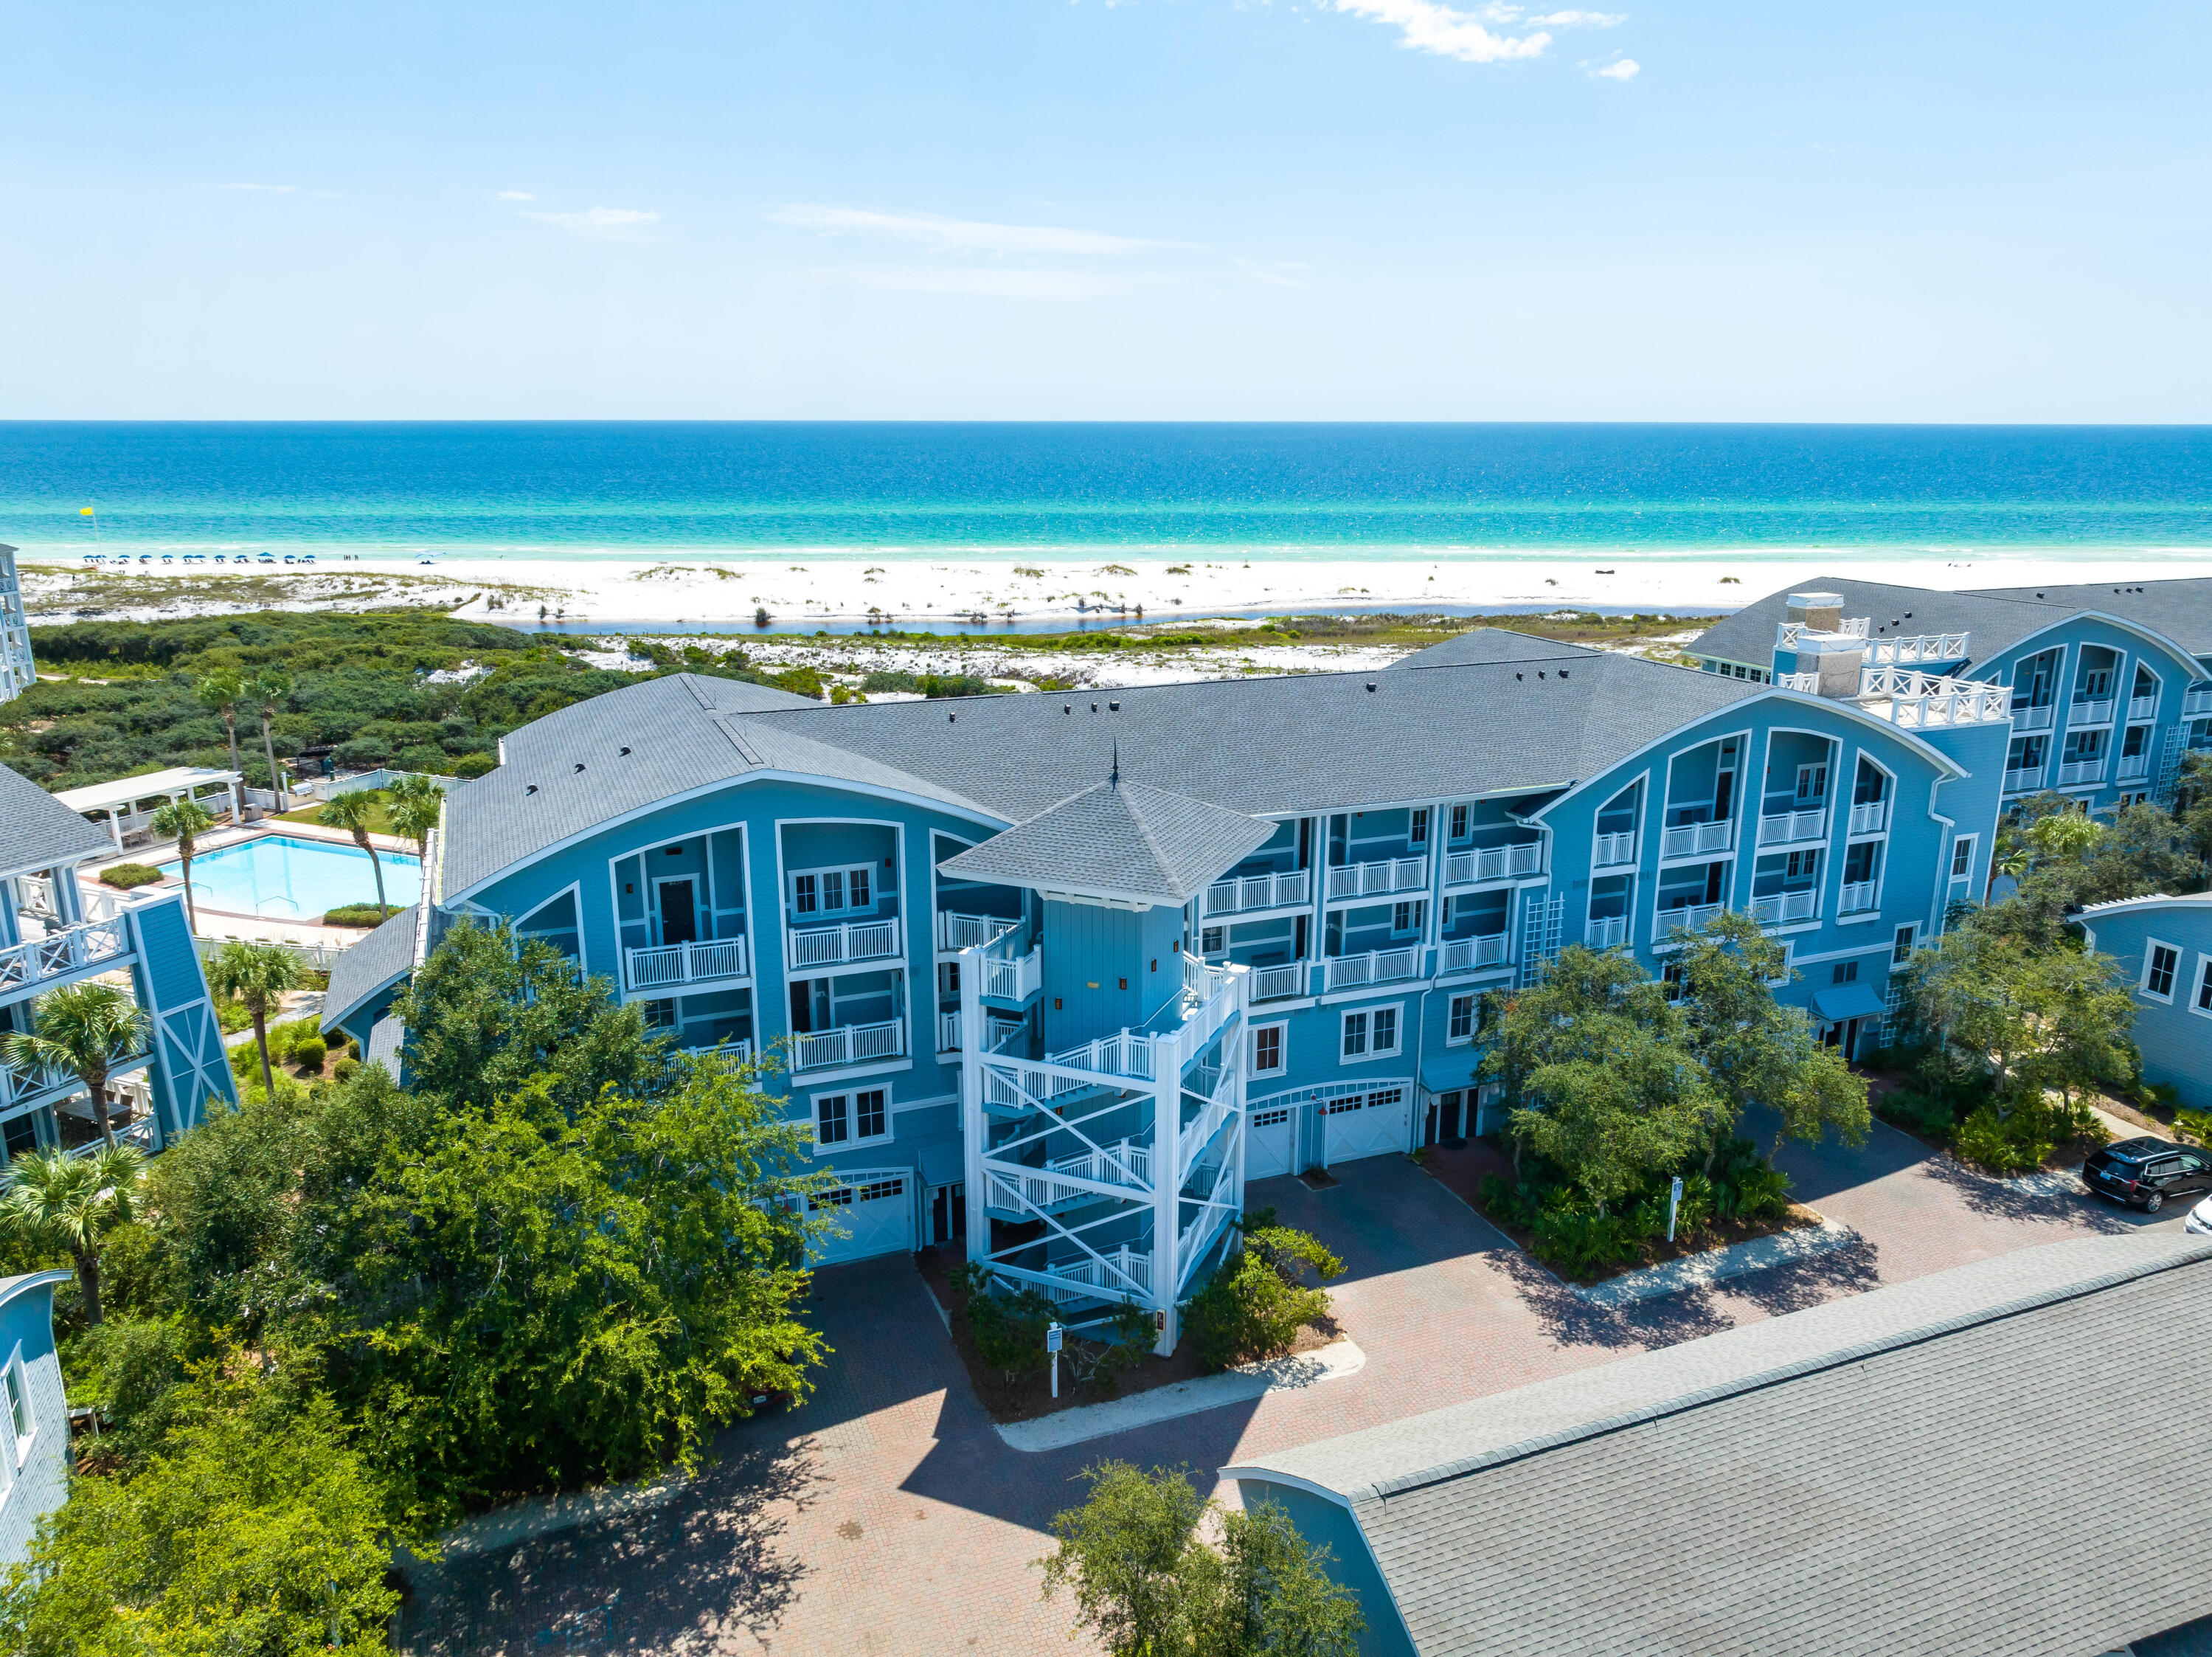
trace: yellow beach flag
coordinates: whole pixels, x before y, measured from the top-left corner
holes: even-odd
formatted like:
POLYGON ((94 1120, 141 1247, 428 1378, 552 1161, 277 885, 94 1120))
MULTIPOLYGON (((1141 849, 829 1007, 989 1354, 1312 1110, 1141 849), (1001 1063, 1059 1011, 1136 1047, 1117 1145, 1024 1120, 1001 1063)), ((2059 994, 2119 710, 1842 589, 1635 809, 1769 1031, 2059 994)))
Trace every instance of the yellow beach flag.
POLYGON ((92 516, 94 513, 94 509, 88 506, 80 509, 80 515, 92 516))

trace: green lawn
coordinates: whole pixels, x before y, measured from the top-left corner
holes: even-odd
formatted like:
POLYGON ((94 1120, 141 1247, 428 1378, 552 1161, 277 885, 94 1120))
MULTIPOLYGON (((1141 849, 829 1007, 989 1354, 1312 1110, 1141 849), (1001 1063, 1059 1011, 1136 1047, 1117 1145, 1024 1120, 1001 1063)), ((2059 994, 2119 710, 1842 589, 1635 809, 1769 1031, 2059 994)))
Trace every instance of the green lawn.
MULTIPOLYGON (((398 832, 391 824, 388 815, 389 798, 385 790, 374 790, 370 793, 375 807, 367 827, 374 833, 395 834, 398 832)), ((319 822, 322 805, 319 803, 295 811, 281 814, 274 820, 306 823, 319 822)))

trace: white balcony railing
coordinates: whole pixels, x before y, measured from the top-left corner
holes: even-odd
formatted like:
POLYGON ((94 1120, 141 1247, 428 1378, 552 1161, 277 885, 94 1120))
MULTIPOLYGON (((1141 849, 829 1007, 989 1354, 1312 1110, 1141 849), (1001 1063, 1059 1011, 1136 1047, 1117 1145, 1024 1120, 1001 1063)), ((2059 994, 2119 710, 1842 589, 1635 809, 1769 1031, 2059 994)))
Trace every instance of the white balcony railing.
POLYGON ((1490 968, 1505 964, 1510 957, 1509 934, 1501 932, 1445 941, 1441 949, 1440 971, 1446 973, 1490 968))
POLYGON ((1613 947, 1626 942, 1628 935, 1629 920, 1626 915, 1611 917, 1592 917, 1588 919, 1585 933, 1585 942, 1589 948, 1600 950, 1613 947))
POLYGON ((1764 814, 1759 821, 1759 843, 1761 846, 1791 844, 1825 840, 1828 832, 1828 816, 1825 807, 1764 814))
POLYGON ((1003 932, 1020 925, 1018 921, 1003 917, 969 915, 940 911, 936 917, 937 949, 951 953, 988 944, 1003 932))
POLYGON ((1329 900, 1389 894, 1425 889, 1429 878, 1429 859, 1425 856, 1340 866, 1328 869, 1327 895, 1329 900))
POLYGON ((1464 850, 1446 854, 1444 881, 1447 889, 1537 874, 1542 872, 1542 844, 1537 840, 1498 846, 1464 850))
POLYGON ((2156 714, 2158 699, 2155 694, 2132 697, 2130 703, 2128 717, 2131 722, 2142 722, 2154 720, 2156 714))
POLYGON ((1333 958, 1327 961, 1327 989, 1331 991, 1415 978, 1419 976, 1421 952, 1419 948, 1403 948, 1333 958))
POLYGON ((1296 997, 1305 994, 1308 963, 1301 962, 1253 968, 1250 976, 1249 998, 1255 1002, 1296 997))
POLYGON ((1634 865, 1637 861, 1637 834, 1632 831, 1596 834, 1593 839, 1592 868, 1597 870, 1634 865))
POLYGON ((1152 1254, 1132 1250, 1125 1245, 1114 1252, 1047 1266, 1047 1282, 1040 1285, 1047 1295, 1063 1303, 1096 1298, 1112 1301, 1126 1298, 1142 1301, 1151 1294, 1152 1254))
POLYGON ((1778 624, 1777 649, 1782 650, 1796 650, 1804 637, 1808 631, 1817 637, 1866 638, 1870 624, 1870 618, 1841 618, 1833 630, 1816 629, 1801 622, 1784 622, 1778 624))
POLYGON ((1666 829, 1662 835, 1662 860, 1723 855, 1733 849, 1734 819, 1681 824, 1666 829))
POLYGON ((2038 790, 2042 788, 2045 768, 2040 765, 2008 770, 2003 775, 2003 793, 2012 794, 2038 790))
POLYGON ((1305 905, 1310 901, 1310 870, 1296 870, 1221 880, 1208 888, 1204 898, 1204 914, 1208 917, 1252 912, 1305 905))
MULTIPOLYGON (((113 1127, 113 1136, 118 1147, 129 1146, 149 1155, 159 1149, 158 1131, 152 1116, 145 1115, 126 1125, 113 1127)), ((103 1140, 95 1138, 70 1148, 69 1154, 73 1158, 88 1160, 98 1154, 106 1147, 103 1140)))
POLYGON ((937 1051, 941 1053, 959 1051, 962 1046, 961 1030, 963 1014, 957 1010, 939 1013, 937 1018, 937 1051))
POLYGON ((1721 903, 1707 903, 1662 908, 1657 911, 1655 921, 1656 935, 1661 938, 1698 930, 1725 911, 1727 905, 1721 903))
POLYGON ((795 1034, 792 1045, 792 1069, 795 1072, 855 1065, 901 1057, 903 1051, 903 1020, 894 1020, 874 1023, 842 1026, 827 1032, 795 1034))
POLYGON ((1882 832, 1888 825, 1889 801, 1886 799, 1857 802, 1850 807, 1848 833, 1853 836, 1867 835, 1882 832))
POLYGON ((2107 698, 2095 699, 2078 698, 2073 703, 2069 716, 2069 725, 2075 727, 2109 725, 2113 720, 2116 704, 2114 699, 2107 698))
POLYGON ((1874 640, 1868 658, 1875 666, 1922 666, 1933 663, 1960 661, 1966 660, 1969 634, 1961 632, 1874 640))
POLYGON ((1752 899, 1751 911, 1753 918, 1764 927, 1810 920, 1818 917, 1819 895, 1817 889, 1808 888, 1803 890, 1781 892, 1752 899))
POLYGON ((1874 910, 1878 906, 1876 882, 1870 880, 1860 882, 1847 882, 1841 886, 1838 913, 1844 915, 1857 914, 1874 910))
POLYGON ((2123 782, 2141 781, 2149 775, 2151 755, 2146 750, 2133 755, 2123 755, 2118 762, 2117 780, 2123 782))
POLYGON ((118 917, 63 928, 0 949, 0 990, 32 987, 88 968, 122 961, 131 952, 126 923, 118 917))
POLYGON ((735 1069, 750 1063, 754 1054, 754 1045, 750 1039, 738 1039, 714 1045, 688 1048, 684 1051, 696 1057, 717 1062, 727 1069, 735 1069))
POLYGON ((2012 710, 2012 718, 2015 730, 2022 732, 2032 732, 2051 729, 2055 723, 2056 706, 2051 703, 2037 706, 2014 706, 2012 710))
POLYGON ((896 920, 888 919, 793 931, 787 934, 787 965, 795 972, 887 959, 901 954, 900 926, 896 920))
POLYGON ((1029 1209, 1047 1209, 1077 1203, 1113 1200, 1113 1194, 1095 1189, 1101 1185, 1138 1195, 1150 1190, 1152 1153, 1150 1145, 1127 1140, 1050 1161, 1039 1170, 1018 1172, 1004 1163, 987 1162, 991 1208, 1021 1213, 1029 1209))
POLYGON ((2093 759, 2063 762, 2058 766, 2057 786, 2063 788, 2100 783, 2103 780, 2106 768, 2106 758, 2100 757, 2093 759))
POLYGON ((2002 686, 1934 675, 1907 667, 1870 667, 1861 670, 1860 703, 1864 710, 1888 719, 1901 728, 1920 729, 1949 728, 2010 720, 2011 692, 2002 686))
MULTIPOLYGON (((938 1051, 941 1053, 959 1051, 963 1047, 963 1015, 957 1009, 939 1014, 936 1020, 938 1051)), ((988 1051, 997 1052, 1011 1038, 1024 1031, 1024 1022, 1018 1019, 1006 1019, 987 1014, 985 1036, 988 1051)))
POLYGON ((2185 716, 2194 716, 2212 713, 2212 685, 2192 686, 2185 691, 2183 700, 2183 712, 2185 716))
POLYGON ((1032 949, 1025 955, 1011 959, 987 955, 981 961, 981 992, 983 996, 998 1000, 1023 1002, 1036 994, 1041 987, 1041 949, 1032 949))
POLYGON ((1820 674, 1815 672, 1780 672, 1774 675, 1774 683, 1780 689, 1809 694, 1818 694, 1820 690, 1820 674))
POLYGON ((624 951, 626 980, 631 990, 673 988, 709 981, 743 979, 750 976, 747 941, 743 936, 728 939, 632 948, 624 951))

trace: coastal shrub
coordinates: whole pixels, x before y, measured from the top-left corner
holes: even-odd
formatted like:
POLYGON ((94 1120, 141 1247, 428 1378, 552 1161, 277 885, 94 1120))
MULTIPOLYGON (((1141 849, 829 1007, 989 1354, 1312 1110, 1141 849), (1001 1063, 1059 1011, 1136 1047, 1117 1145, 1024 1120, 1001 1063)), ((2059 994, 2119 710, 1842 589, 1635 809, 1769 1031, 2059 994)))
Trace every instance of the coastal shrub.
POLYGON ((320 1074, 328 1052, 325 1043, 319 1038, 308 1038, 296 1042, 291 1051, 289 1062, 300 1071, 320 1074))
POLYGON ((1955 1115, 1950 1104, 1911 1089, 1891 1091, 1875 1107, 1883 1118, 1911 1133, 1941 1143, 1948 1142, 1955 1124, 1955 1115))
POLYGON ((1582 1276, 1625 1262, 1634 1256, 1638 1239, 1633 1215, 1614 1213, 1601 1215, 1587 1207, 1563 1205, 1547 1207, 1536 1215, 1532 1228, 1539 1257, 1571 1276, 1582 1276))
POLYGON ((928 698, 969 697, 1013 692, 973 674, 917 673, 902 670, 876 670, 865 675, 860 689, 867 694, 887 691, 918 694, 928 698))
POLYGON ((452 759, 442 747, 426 744, 409 746, 397 752, 392 763, 399 770, 422 774, 451 775, 452 759))
POLYGON ((321 923, 326 926, 373 928, 392 915, 400 912, 400 906, 391 904, 380 909, 374 903, 342 905, 325 912, 321 923))
POLYGON ((1055 1319, 1054 1303, 1036 1289, 1025 1289, 1012 1294, 994 1288, 969 1294, 962 1310, 980 1361, 1010 1384, 1043 1372, 1049 1362, 1046 1343, 1047 1327, 1055 1319))
POLYGON ((1743 1221, 1756 1222, 1779 1219, 1788 1211, 1790 1181, 1785 1173, 1762 1161, 1750 1165, 1740 1164, 1730 1172, 1729 1181, 1735 1215, 1743 1221))
POLYGON ((352 1056, 338 1058, 332 1068, 333 1079, 341 1083, 350 1081, 360 1073, 361 1061, 352 1056))
POLYGON ((497 758, 493 753, 478 752, 463 754, 453 762, 452 775, 463 779, 471 779, 485 775, 497 767, 497 758))
POLYGON ((103 870, 100 877, 101 883, 123 890, 130 890, 161 881, 165 878, 162 871, 150 865, 137 862, 125 862, 113 865, 103 870))
MULTIPOLYGON (((1243 1249, 1224 1263, 1204 1289, 1189 1302, 1186 1330, 1201 1364, 1210 1370, 1275 1356, 1291 1349, 1301 1327, 1327 1317, 1332 1301, 1324 1289, 1300 1287, 1296 1279, 1308 1268, 1326 1280, 1342 1272, 1341 1262, 1309 1234, 1263 1223, 1245 1233, 1243 1249)), ((1272 1219, 1272 1210, 1261 1210, 1255 1219, 1272 1219)))
POLYGON ((1957 1133, 1956 1148, 1961 1158, 1994 1173, 2006 1176, 2038 1167, 2052 1148, 2048 1142, 2039 1143, 2033 1137, 2001 1119, 1994 1106, 1984 1105, 1970 1114, 1957 1133))
POLYGON ((1101 1334, 1094 1337, 1066 1336, 1062 1356, 1077 1384, 1109 1393, 1118 1391, 1120 1378, 1151 1352, 1157 1336, 1152 1314, 1125 1298, 1108 1320, 1101 1334))

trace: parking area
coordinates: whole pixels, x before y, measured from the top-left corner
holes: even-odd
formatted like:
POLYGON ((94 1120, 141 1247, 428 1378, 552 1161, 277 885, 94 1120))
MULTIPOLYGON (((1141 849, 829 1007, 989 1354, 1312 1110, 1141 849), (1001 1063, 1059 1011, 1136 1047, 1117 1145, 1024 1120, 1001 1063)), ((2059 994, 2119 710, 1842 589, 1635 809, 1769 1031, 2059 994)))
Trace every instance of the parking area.
POLYGON ((1847 1294, 2044 1242, 2152 1222, 2045 1183, 1987 1180, 1879 1123, 1863 1149, 1789 1148, 1780 1158, 1802 1199, 1859 1233, 1858 1245, 1814 1260, 1613 1313, 1589 1307, 1408 1160, 1393 1155, 1339 1166, 1335 1188, 1318 1192, 1287 1178, 1255 1184, 1250 1201, 1325 1239, 1347 1263, 1334 1290, 1340 1324, 1369 1355, 1359 1374, 1054 1452, 1024 1455, 1005 1446, 974 1398, 920 1276, 896 1258, 822 1272, 814 1304, 836 1354, 805 1407, 726 1434, 720 1464, 660 1508, 446 1563, 419 1574, 403 1642, 416 1652, 516 1654, 560 1649, 866 1654, 1031 1653, 1068 1648, 1066 1606, 1042 1602, 1035 1569, 1052 1514, 1079 1499, 1081 1468, 1104 1457, 1190 1468, 1207 1483, 1212 1469, 1237 1459, 1405 1416, 1847 1294))

